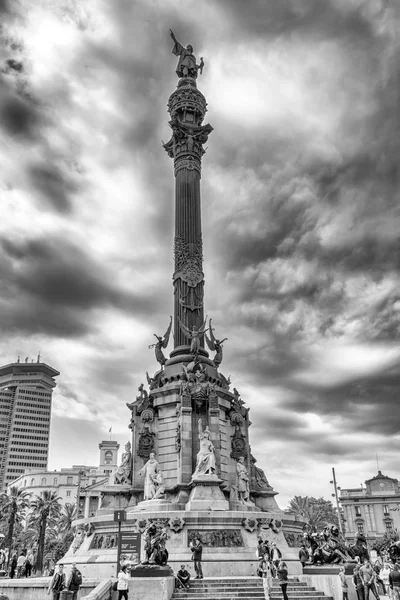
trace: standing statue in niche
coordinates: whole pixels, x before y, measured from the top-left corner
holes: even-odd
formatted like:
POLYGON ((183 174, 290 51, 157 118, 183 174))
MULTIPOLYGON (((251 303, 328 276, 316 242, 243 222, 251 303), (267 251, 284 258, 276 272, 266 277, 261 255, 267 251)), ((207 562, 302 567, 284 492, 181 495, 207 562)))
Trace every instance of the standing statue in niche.
POLYGON ((144 500, 150 500, 155 496, 156 492, 156 477, 160 470, 160 468, 154 453, 150 453, 149 459, 142 468, 139 472, 139 476, 145 476, 144 487, 144 500))
POLYGON ((205 338, 208 346, 211 351, 215 351, 216 353, 213 359, 215 366, 218 367, 222 363, 223 355, 223 345, 222 347, 223 342, 227 341, 228 338, 224 338, 223 340, 216 339, 213 333, 212 323, 212 319, 210 319, 209 323, 209 327, 210 339, 205 332, 205 338))
POLYGON ((199 70, 201 75, 204 64, 203 57, 201 57, 199 66, 196 63, 196 58, 193 53, 193 48, 190 44, 185 48, 177 39, 170 28, 170 35, 174 42, 174 46, 171 52, 176 56, 180 56, 176 70, 178 77, 189 77, 196 78, 199 70))
POLYGON ((121 463, 116 472, 114 478, 114 484, 131 484, 132 460, 131 445, 129 441, 125 444, 125 452, 122 454, 121 463))
POLYGON ((197 457, 196 469, 192 476, 204 474, 216 474, 216 463, 214 446, 210 439, 210 432, 207 426, 203 433, 202 428, 202 420, 199 418, 198 424, 198 428, 200 444, 200 448, 197 457))
POLYGON ((244 457, 242 456, 238 459, 236 467, 238 482, 237 490, 239 502, 248 502, 249 498, 249 476, 246 468, 244 464, 244 457))
POLYGON ((191 344, 190 349, 190 353, 196 357, 198 354, 200 346, 200 340, 204 335, 207 329, 206 325, 207 317, 206 318, 203 325, 198 329, 194 324, 191 330, 183 324, 180 318, 178 316, 178 320, 181 330, 184 334, 190 340, 191 344))
POLYGON ((162 349, 167 348, 171 331, 172 325, 172 315, 170 318, 170 323, 164 336, 159 336, 155 333, 154 335, 158 341, 154 344, 148 345, 149 349, 155 348, 155 356, 157 361, 163 366, 167 360, 163 353, 162 349))

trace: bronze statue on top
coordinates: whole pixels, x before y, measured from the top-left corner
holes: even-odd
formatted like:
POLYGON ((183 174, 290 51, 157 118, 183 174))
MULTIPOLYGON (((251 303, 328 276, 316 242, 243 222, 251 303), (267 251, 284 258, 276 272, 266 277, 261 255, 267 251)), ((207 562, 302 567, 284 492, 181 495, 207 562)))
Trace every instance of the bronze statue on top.
POLYGON ((215 337, 213 333, 212 322, 210 318, 209 325, 210 339, 205 332, 205 338, 208 346, 211 351, 215 351, 216 353, 213 359, 215 366, 218 367, 222 363, 223 355, 223 342, 227 341, 228 338, 224 338, 223 340, 220 340, 215 337))
POLYGON ((199 71, 201 75, 204 64, 203 57, 201 57, 199 66, 196 63, 196 58, 193 53, 193 47, 189 43, 186 48, 178 41, 171 29, 170 30, 170 35, 174 42, 174 46, 171 52, 175 55, 180 57, 178 63, 176 70, 177 75, 181 78, 186 77, 190 77, 196 79, 199 71))
POLYGON ((162 348, 166 348, 168 346, 172 325, 172 315, 170 318, 170 323, 164 336, 159 336, 156 334, 154 334, 158 341, 154 344, 148 345, 149 349, 155 348, 155 356, 157 361, 163 366, 167 360, 162 351, 162 348))

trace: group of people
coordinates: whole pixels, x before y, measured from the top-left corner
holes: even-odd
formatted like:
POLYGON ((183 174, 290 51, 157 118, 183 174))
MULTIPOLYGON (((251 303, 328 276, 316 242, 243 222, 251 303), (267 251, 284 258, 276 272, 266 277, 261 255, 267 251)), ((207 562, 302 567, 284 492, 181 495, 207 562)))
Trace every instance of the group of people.
MULTIPOLYGON (((388 596, 390 600, 400 600, 400 564, 395 564, 385 563, 382 565, 377 562, 374 566, 367 558, 362 565, 357 564, 354 570, 352 579, 357 595, 358 600, 369 600, 369 594, 372 593, 376 600, 379 600, 378 586, 381 586, 383 594, 388 596)), ((348 600, 348 583, 346 579, 343 566, 339 575, 341 580, 343 596, 343 600, 348 600)))
POLYGON ((274 578, 276 578, 281 589, 284 600, 288 600, 287 590, 288 582, 288 568, 286 563, 282 559, 282 553, 274 541, 269 546, 269 542, 259 537, 258 539, 257 554, 258 561, 257 573, 262 579, 265 599, 268 600, 271 596, 272 587, 274 578))
POLYGON ((50 581, 47 592, 49 595, 52 594, 52 600, 60 600, 60 595, 63 590, 68 590, 73 592, 71 600, 77 600, 77 595, 82 583, 82 575, 74 562, 68 575, 64 571, 64 565, 59 563, 50 581))
MULTIPOLYGON (((16 578, 29 577, 32 575, 32 571, 34 563, 34 557, 33 552, 25 549, 20 552, 20 554, 14 553, 11 558, 9 565, 9 575, 11 579, 16 578)), ((2 549, 0 552, 0 569, 5 570, 7 566, 7 559, 6 554, 2 549)))
MULTIPOLYGON (((189 547, 192 553, 192 560, 194 564, 194 569, 196 574, 195 579, 203 579, 202 562, 202 554, 203 546, 200 537, 195 537, 190 543, 189 547)), ((189 572, 184 564, 182 564, 181 567, 176 574, 175 579, 177 588, 184 588, 189 589, 191 576, 189 572)))

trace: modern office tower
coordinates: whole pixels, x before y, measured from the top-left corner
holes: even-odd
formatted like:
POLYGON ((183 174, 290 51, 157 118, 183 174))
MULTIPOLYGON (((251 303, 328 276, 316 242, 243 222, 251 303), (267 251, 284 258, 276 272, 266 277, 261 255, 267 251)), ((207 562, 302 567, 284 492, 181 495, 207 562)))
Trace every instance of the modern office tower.
POLYGON ((0 490, 4 491, 9 483, 13 481, 27 469, 47 469, 52 399, 52 391, 56 384, 54 378, 61 373, 41 361, 39 355, 37 362, 19 361, 0 367, 0 490))

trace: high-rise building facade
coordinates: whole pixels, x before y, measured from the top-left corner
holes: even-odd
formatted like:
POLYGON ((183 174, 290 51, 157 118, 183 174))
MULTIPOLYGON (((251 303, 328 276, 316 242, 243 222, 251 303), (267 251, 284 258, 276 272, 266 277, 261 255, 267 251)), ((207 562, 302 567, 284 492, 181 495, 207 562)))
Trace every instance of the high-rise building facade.
POLYGON ((56 384, 54 378, 59 375, 58 371, 46 364, 41 362, 39 356, 37 362, 17 362, 0 367, 0 490, 4 491, 8 484, 24 473, 25 469, 47 469, 52 401, 52 392, 56 384))

